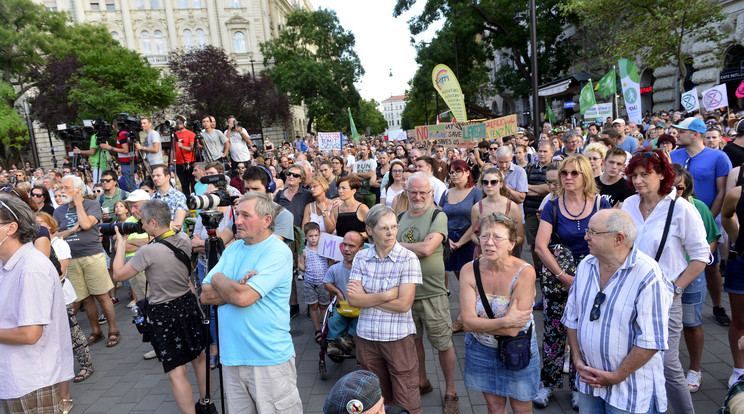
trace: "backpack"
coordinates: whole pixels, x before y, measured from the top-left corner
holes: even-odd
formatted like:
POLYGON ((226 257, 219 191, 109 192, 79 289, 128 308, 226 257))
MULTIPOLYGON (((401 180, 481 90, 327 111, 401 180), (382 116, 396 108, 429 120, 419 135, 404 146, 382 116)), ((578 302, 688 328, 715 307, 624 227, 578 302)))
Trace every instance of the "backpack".
MULTIPOLYGON (((442 241, 443 253, 443 261, 446 266, 449 261, 451 254, 451 250, 448 241, 448 237, 449 236, 445 235, 442 241)), ((439 213, 443 212, 437 208, 435 208, 431 219, 431 223, 433 223, 439 213)), ((404 211, 397 216, 397 221, 399 222, 405 213, 404 211)))

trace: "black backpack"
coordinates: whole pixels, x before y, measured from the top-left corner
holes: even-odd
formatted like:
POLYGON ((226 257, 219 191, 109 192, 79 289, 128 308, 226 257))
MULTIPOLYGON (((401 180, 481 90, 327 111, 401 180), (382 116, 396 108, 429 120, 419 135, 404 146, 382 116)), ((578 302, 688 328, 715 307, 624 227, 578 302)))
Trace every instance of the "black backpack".
MULTIPOLYGON (((442 241, 443 253, 443 261, 446 266, 449 261, 451 254, 451 250, 448 241, 447 235, 445 235, 442 241)), ((431 223, 433 223, 439 213, 443 212, 437 208, 435 208, 431 219, 431 223)), ((399 222, 405 213, 404 211, 397 216, 397 221, 399 222)))

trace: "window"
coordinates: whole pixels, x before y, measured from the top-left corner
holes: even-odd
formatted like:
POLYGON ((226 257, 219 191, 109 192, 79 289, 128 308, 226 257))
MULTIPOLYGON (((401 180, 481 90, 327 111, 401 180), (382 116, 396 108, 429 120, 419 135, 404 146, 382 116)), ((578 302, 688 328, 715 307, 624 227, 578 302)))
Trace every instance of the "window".
POLYGON ((90 3, 91 11, 100 11, 100 6, 98 1, 94 2, 92 2, 90 3))
POLYGON ((233 36, 234 44, 234 49, 235 53, 245 53, 247 52, 246 47, 245 35, 241 32, 235 32, 233 36))
POLYGON ((159 0, 150 0, 150 9, 155 10, 159 9, 159 0))
POLYGON ((160 30, 156 30, 154 33, 154 37, 155 49, 157 55, 165 55, 166 53, 166 48, 165 39, 162 32, 160 30))
POLYGON ((114 0, 106 0, 106 10, 109 11, 115 11, 115 5, 114 0))
POLYGON ((145 31, 141 32, 141 46, 143 55, 148 56, 152 54, 152 48, 151 44, 150 35, 148 31, 145 31))
POLYGON ((145 9, 144 4, 144 0, 135 0, 135 9, 138 10, 143 10, 145 9))
POLYGON ((201 29, 197 29, 195 33, 196 37, 196 46, 199 48, 203 48, 206 44, 206 40, 204 31, 201 29))
POLYGON ((118 42, 119 42, 119 36, 118 32, 114 32, 116 31, 112 32, 111 31, 111 35, 114 40, 118 42))
POLYGON ((230 7, 233 8, 239 8, 241 7, 240 2, 240 0, 231 0, 230 3, 230 7))
POLYGON ((187 29, 185 29, 183 33, 183 46, 187 48, 192 48, 194 44, 191 30, 187 29))
POLYGON ((188 8, 187 4, 187 0, 178 0, 177 5, 178 8, 180 9, 184 9, 188 8))
POLYGON ((201 0, 192 0, 192 8, 201 8, 201 0))

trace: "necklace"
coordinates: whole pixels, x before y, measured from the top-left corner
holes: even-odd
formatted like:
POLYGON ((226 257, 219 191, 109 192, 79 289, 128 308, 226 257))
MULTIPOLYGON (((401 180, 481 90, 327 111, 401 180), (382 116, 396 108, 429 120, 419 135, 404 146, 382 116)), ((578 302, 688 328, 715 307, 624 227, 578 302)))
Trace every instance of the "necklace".
POLYGON ((572 216, 576 221, 577 229, 580 233, 581 229, 580 225, 581 223, 579 217, 584 213, 587 203, 588 199, 586 196, 585 198, 583 206, 581 212, 576 215, 572 214, 568 209, 565 200, 565 195, 563 198, 563 202, 564 208, 568 215, 572 216))

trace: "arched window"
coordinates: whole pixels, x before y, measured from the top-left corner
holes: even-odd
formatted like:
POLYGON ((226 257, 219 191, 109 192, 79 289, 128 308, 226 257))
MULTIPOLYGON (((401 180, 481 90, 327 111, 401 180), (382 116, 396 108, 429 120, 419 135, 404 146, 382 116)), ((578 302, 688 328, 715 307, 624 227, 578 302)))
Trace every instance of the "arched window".
POLYGON ((156 30, 155 32, 154 30, 154 38, 155 54, 158 55, 165 55, 166 53, 166 48, 165 39, 162 32, 160 30, 156 30))
POLYGON ((192 48, 194 44, 193 43, 193 38, 191 30, 187 29, 185 29, 183 33, 183 46, 187 48, 192 48))
POLYGON ((241 7, 240 2, 240 0, 231 0, 230 3, 231 6, 229 7, 235 8, 239 8, 241 7))
POLYGON ((245 53, 247 52, 246 48, 246 44, 245 35, 241 32, 235 32, 233 36, 235 53, 245 53))
POLYGON ((196 39, 196 46, 199 48, 203 48, 206 44, 206 40, 204 31, 202 29, 198 29, 195 31, 196 39))
POLYGON ((150 35, 148 31, 142 31, 141 34, 141 46, 143 55, 148 56, 152 54, 152 47, 151 42, 150 35))
POLYGON ((117 41, 118 43, 119 41, 119 36, 118 32, 113 31, 113 32, 110 33, 113 39, 117 41))

